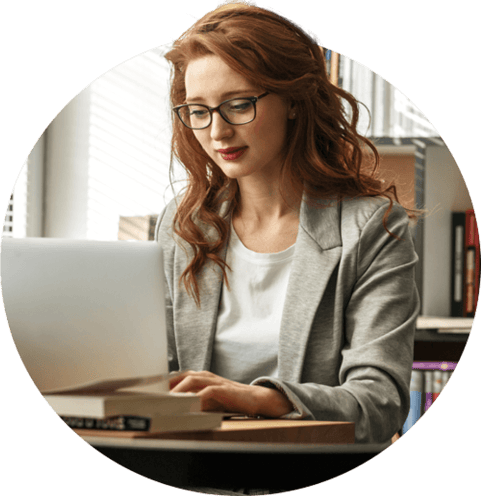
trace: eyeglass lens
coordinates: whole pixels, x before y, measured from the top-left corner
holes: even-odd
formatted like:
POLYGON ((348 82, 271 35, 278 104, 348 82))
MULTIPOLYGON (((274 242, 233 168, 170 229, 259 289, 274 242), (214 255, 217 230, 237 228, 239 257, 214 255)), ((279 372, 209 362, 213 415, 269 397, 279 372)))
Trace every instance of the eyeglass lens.
MULTIPOLYGON (((255 116, 255 108, 253 102, 247 99, 238 99, 225 102, 219 107, 219 111, 224 118, 226 120, 232 124, 244 124, 253 120, 255 116)), ((212 118, 211 112, 207 106, 197 104, 193 104, 179 108, 179 115, 182 121, 188 126, 195 129, 201 129, 209 126, 212 118)))

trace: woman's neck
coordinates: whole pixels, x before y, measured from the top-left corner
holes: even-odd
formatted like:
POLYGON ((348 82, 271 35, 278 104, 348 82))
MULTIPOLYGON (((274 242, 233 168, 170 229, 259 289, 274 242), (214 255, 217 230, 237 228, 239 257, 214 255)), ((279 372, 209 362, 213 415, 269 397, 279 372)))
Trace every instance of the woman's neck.
POLYGON ((289 189, 281 193, 280 183, 276 182, 269 182, 238 180, 239 192, 239 202, 233 217, 241 217, 245 222, 256 223, 254 224, 270 223, 285 216, 298 215, 300 204, 300 199, 296 197, 295 192, 289 189))
POLYGON ((238 236, 247 248, 257 252, 271 253, 281 251, 295 243, 299 220, 300 199, 295 200, 294 191, 287 191, 283 196, 279 189, 271 186, 263 187, 257 182, 256 187, 250 188, 243 187, 239 183, 240 197, 239 202, 232 219, 234 228, 238 236))

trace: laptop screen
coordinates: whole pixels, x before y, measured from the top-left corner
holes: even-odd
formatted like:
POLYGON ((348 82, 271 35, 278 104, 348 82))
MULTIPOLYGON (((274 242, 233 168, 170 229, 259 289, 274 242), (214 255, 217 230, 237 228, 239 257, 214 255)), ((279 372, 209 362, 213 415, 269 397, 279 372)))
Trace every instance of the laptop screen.
POLYGON ((3 238, 1 249, 1 284, 7 320, 20 356, 27 370, 40 391, 72 387, 95 381, 142 377, 168 373, 162 252, 158 243, 137 241, 97 241, 39 238, 3 238))

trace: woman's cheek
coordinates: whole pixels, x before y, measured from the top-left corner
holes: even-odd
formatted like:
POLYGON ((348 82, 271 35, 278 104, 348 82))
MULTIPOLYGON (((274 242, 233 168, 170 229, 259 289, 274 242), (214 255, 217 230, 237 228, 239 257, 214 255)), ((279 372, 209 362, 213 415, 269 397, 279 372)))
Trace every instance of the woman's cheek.
POLYGON ((193 131, 194 136, 197 141, 206 154, 215 162, 215 155, 214 151, 209 149, 208 145, 208 141, 205 137, 203 133, 201 133, 198 131, 193 131))

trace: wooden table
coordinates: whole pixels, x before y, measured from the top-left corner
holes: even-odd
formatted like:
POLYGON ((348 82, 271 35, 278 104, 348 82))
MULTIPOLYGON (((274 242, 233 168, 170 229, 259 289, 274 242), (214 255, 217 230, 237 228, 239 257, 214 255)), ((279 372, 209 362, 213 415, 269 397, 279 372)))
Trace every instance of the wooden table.
MULTIPOLYGON (((221 428, 203 431, 191 431, 148 434, 147 438, 179 440, 249 442, 321 444, 352 444, 355 440, 355 426, 352 422, 273 419, 248 419, 244 418, 223 420, 221 428)), ((112 431, 75 430, 81 437, 89 436, 113 438, 112 431)), ((126 438, 145 438, 146 434, 142 432, 115 432, 115 437, 126 438)))

